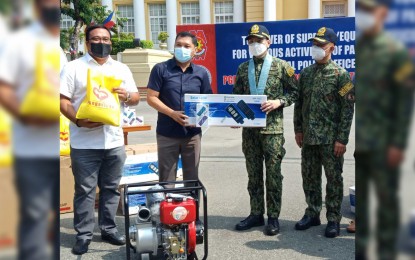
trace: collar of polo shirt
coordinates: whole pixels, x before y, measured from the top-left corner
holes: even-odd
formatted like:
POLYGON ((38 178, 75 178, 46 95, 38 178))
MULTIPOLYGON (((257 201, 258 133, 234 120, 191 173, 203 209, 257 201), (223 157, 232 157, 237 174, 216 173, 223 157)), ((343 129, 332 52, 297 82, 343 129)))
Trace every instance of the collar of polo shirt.
MULTIPOLYGON (((173 56, 172 60, 175 62, 170 63, 171 68, 177 67, 181 69, 179 65, 176 63, 176 60, 173 56)), ((194 66, 193 62, 189 62, 191 63, 189 65, 186 69, 190 67, 193 71, 194 67, 194 66)))
MULTIPOLYGON (((86 56, 88 63, 92 61, 93 62, 97 64, 99 63, 97 62, 87 51, 86 56)), ((106 63, 110 64, 108 65, 112 64, 113 59, 112 58, 110 54, 108 57, 108 58, 104 64, 108 64, 106 63)))

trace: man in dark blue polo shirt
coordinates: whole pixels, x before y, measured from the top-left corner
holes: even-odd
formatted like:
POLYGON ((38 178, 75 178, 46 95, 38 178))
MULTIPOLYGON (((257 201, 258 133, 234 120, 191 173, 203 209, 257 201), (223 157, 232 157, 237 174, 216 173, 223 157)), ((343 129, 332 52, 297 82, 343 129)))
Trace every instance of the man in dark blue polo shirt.
POLYGON ((198 168, 200 159, 201 143, 201 128, 185 127, 188 118, 184 113, 184 94, 211 94, 212 92, 210 83, 207 72, 200 66, 193 64, 192 60, 196 52, 197 40, 196 36, 188 32, 181 32, 176 36, 174 54, 174 58, 164 62, 155 65, 151 72, 148 85, 147 94, 147 103, 158 111, 157 134, 158 155, 159 163, 159 176, 160 181, 174 181, 176 178, 176 172, 179 155, 181 155, 183 167, 183 176, 184 180, 198 180, 198 168))

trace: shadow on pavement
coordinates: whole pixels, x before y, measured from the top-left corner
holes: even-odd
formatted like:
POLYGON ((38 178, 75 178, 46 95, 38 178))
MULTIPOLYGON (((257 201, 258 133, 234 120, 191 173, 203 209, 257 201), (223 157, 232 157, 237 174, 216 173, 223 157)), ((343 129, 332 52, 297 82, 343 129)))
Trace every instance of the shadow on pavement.
MULTIPOLYGON (((313 227, 305 231, 297 231, 293 228, 297 220, 287 220, 279 219, 281 229, 280 234, 274 237, 268 237, 264 235, 263 239, 246 242, 245 246, 259 251, 274 250, 277 255, 279 250, 294 250, 302 254, 312 256, 331 259, 333 256, 333 248, 347 246, 354 249, 354 234, 350 234, 345 231, 348 224, 341 224, 341 235, 334 239, 329 239, 324 237, 324 232, 326 220, 325 216, 321 216, 322 225, 317 227, 313 227), (329 251, 326 247, 330 247, 329 251)), ((264 227, 259 227, 253 228, 247 231, 236 231, 234 228, 237 223, 245 218, 243 217, 209 215, 208 220, 208 227, 210 231, 221 230, 227 230, 233 232, 237 235, 242 235, 254 231, 262 231, 264 227)), ((73 218, 60 219, 61 228, 66 229, 71 231, 61 230, 61 247, 71 248, 75 242, 75 232, 73 229, 73 218)), ((108 251, 108 254, 103 255, 101 259, 125 259, 125 245, 119 248, 110 250, 91 249, 89 253, 108 251)), ((349 197, 345 196, 343 200, 342 209, 342 213, 344 217, 351 218, 355 217, 350 211, 349 197)), ((94 236, 92 242, 98 243, 102 243, 98 226, 98 219, 96 218, 95 223, 94 236)), ((119 232, 124 233, 124 216, 117 216, 116 221, 119 232)), ((131 220, 133 220, 133 216, 130 216, 131 220)))

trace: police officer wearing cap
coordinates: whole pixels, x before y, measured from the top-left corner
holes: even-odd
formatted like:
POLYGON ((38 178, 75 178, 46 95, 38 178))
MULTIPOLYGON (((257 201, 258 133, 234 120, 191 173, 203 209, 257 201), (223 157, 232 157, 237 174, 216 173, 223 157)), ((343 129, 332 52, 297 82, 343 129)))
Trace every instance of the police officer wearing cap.
POLYGON ((256 226, 261 226, 265 225, 264 217, 265 209, 263 171, 263 164, 265 159, 266 173, 266 200, 268 220, 264 233, 271 236, 279 233, 279 224, 278 220, 281 206, 282 182, 281 163, 285 154, 283 130, 283 108, 289 106, 295 102, 298 96, 296 79, 293 68, 285 61, 271 56, 268 52, 270 45, 269 31, 264 26, 255 24, 250 28, 247 41, 252 59, 241 64, 237 71, 233 94, 254 95, 266 95, 268 100, 261 105, 262 111, 267 113, 266 128, 243 128, 242 135, 242 148, 245 156, 248 175, 248 188, 251 210, 249 216, 236 225, 236 230, 246 230, 256 226))
POLYGON ((331 60, 331 55, 335 48, 337 37, 333 29, 322 27, 318 31, 314 38, 309 39, 312 43, 312 57, 316 63, 301 71, 299 82, 299 98, 295 105, 294 120, 295 139, 297 144, 301 149, 301 167, 305 197, 308 206, 303 217, 294 227, 298 230, 305 230, 311 227, 320 225, 320 212, 322 208, 322 165, 327 179, 326 192, 326 215, 328 222, 325 231, 325 236, 331 238, 338 236, 340 231, 341 207, 343 196, 343 156, 346 150, 354 112, 354 86, 348 72, 331 60))

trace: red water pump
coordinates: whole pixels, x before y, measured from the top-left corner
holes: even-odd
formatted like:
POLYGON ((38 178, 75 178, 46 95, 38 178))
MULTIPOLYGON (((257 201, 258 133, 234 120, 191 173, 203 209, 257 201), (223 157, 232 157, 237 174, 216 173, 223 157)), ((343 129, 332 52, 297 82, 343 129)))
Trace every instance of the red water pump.
POLYGON ((156 257, 171 260, 193 260, 198 259, 196 255, 196 245, 204 243, 204 255, 203 259, 207 259, 207 206, 206 191, 200 181, 184 181, 180 182, 143 183, 131 185, 127 185, 124 190, 124 199, 126 228, 127 244, 127 259, 130 259, 130 247, 135 251, 142 260, 156 257), (140 206, 134 224, 130 226, 128 195, 137 194, 146 193, 146 202, 145 206, 140 206), (204 218, 202 223, 199 219, 199 191, 202 191, 203 197, 204 218), (189 187, 171 188, 163 188, 163 185, 184 184, 189 187), (152 185, 151 189, 145 190, 130 189, 133 187, 144 187, 152 185))

